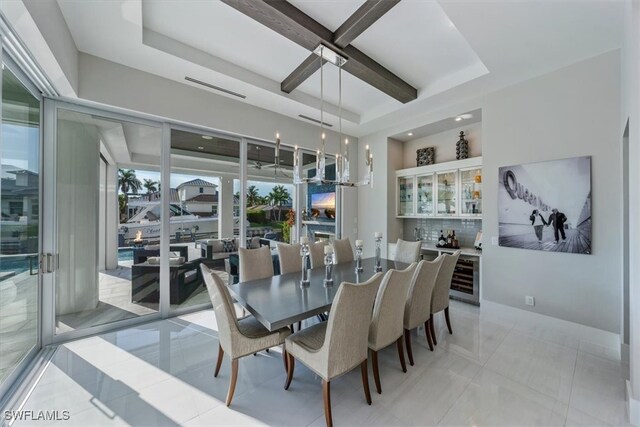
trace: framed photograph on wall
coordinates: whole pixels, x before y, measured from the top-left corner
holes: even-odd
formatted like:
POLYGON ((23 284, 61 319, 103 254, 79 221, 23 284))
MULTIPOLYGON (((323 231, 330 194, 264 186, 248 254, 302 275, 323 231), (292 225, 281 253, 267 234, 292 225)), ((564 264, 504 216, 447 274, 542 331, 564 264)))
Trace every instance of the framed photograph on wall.
POLYGON ((580 157, 501 167, 499 169, 498 210, 499 230, 499 246, 555 252, 583 254, 591 254, 592 234, 591 199, 591 156, 580 157))

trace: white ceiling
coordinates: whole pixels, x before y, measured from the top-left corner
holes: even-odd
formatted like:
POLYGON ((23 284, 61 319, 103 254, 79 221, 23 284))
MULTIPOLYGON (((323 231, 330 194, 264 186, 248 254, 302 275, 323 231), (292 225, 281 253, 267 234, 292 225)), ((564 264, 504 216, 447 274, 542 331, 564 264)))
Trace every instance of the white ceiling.
MULTIPOLYGON (((401 103, 345 72, 343 76, 343 130, 359 137, 460 98, 460 93, 471 96, 521 81, 621 46, 622 36, 622 3, 612 0, 556 1, 403 0, 353 41, 353 45, 418 89, 418 99, 406 104, 401 103)), ((194 0, 57 0, 79 50, 118 63, 190 85, 183 79, 188 76, 246 95, 245 102, 296 118, 301 114, 319 119, 320 76, 318 72, 290 94, 280 92, 280 82, 309 55, 308 51, 221 2, 194 0)), ((365 0, 290 0, 294 5, 334 32, 365 0)), ((338 76, 336 67, 329 65, 325 67, 325 120, 337 128, 338 76)))

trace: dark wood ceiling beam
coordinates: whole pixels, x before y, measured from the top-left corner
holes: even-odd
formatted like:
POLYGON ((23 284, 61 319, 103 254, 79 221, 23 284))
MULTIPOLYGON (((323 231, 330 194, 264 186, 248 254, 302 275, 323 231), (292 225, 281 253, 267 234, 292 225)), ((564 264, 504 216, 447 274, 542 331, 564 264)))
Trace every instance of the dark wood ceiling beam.
POLYGON ((333 43, 342 48, 346 47, 375 22, 401 1, 399 0, 367 0, 364 4, 349 17, 333 34, 333 43))
MULTIPOLYGON (((417 98, 417 90, 381 65, 351 45, 346 45, 343 49, 333 43, 334 37, 332 32, 285 0, 221 0, 221 1, 301 46, 312 51, 321 43, 327 46, 349 60, 344 67, 346 71, 403 103, 405 103, 417 98)), ((319 61, 313 53, 296 69, 300 75, 289 75, 281 85, 282 90, 289 93, 309 76, 319 69, 319 61)), ((354 22, 345 28, 342 40, 346 40, 358 31, 364 31, 363 25, 367 19, 363 18, 357 19, 353 21, 362 21, 362 23, 354 22)), ((371 1, 366 10, 384 7, 374 5, 380 2, 371 1)), ((363 11, 362 16, 375 16, 374 12, 363 11)), ((387 0, 395 4, 397 0, 387 0)))
MULTIPOLYGON (((313 53, 308 57, 288 76, 281 82, 281 90, 286 93, 290 93, 312 75, 320 68, 320 57, 313 53)), ((326 63, 325 59, 322 63, 326 63)))

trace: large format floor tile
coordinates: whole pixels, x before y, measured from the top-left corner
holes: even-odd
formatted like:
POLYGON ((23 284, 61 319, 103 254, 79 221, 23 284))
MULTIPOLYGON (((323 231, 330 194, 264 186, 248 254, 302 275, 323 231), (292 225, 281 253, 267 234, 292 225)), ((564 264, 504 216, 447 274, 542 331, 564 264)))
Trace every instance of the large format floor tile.
MULTIPOLYGON (((482 425, 527 426, 531 425, 562 426, 627 425, 624 396, 625 367, 620 364, 616 350, 597 346, 578 340, 549 322, 532 324, 508 313, 486 313, 475 307, 452 301, 451 314, 454 334, 450 335, 440 315, 436 322, 438 344, 433 352, 428 350, 423 329, 411 331, 415 366, 408 365, 406 374, 401 371, 396 345, 392 345, 378 352, 383 394, 376 394, 371 367, 368 372, 373 405, 366 405, 359 368, 332 381, 331 392, 334 424, 351 426, 482 425)), ((70 420, 37 425, 102 426, 190 426, 237 425, 323 426, 324 418, 321 379, 300 363, 296 364, 294 379, 288 392, 283 387, 285 376, 282 360, 282 349, 277 347, 240 360, 237 387, 231 408, 224 404, 229 382, 230 364, 226 357, 217 378, 213 376, 218 349, 217 326, 211 309, 168 320, 154 322, 67 343, 59 347, 24 405, 25 410, 69 410, 70 420)), ((29 426, 28 422, 16 422, 14 426, 29 426)), ((318 322, 313 318, 304 324, 318 322)))

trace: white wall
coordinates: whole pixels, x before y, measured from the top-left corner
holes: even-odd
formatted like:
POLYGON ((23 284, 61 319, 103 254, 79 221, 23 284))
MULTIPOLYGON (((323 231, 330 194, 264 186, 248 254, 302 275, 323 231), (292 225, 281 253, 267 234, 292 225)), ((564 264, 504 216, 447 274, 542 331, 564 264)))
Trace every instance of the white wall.
MULTIPOLYGON (((619 50, 608 53, 481 97, 424 114, 381 132, 360 138, 360 144, 370 144, 374 154, 379 159, 388 152, 386 135, 392 135, 478 108, 482 109, 482 138, 484 209, 483 297, 489 300, 620 334, 621 329, 622 269, 621 232, 621 196, 622 192, 620 126, 620 73, 619 50), (497 236, 498 226, 497 212, 498 166, 577 156, 592 155, 593 226, 593 255, 558 254, 490 246, 491 236, 497 236), (524 295, 536 296, 536 307, 524 306, 524 295)), ((374 190, 362 188, 359 192, 359 236, 366 241, 378 228, 392 240, 395 229, 393 206, 395 192, 390 168, 378 160, 374 177, 374 190)), ((390 165, 396 164, 396 159, 387 159, 390 165)))
POLYGON ((448 162, 456 160, 456 143, 459 139, 459 131, 465 131, 465 137, 469 142, 469 157, 477 157, 482 155, 482 124, 478 122, 466 125, 462 125, 456 129, 408 141, 404 143, 404 149, 403 168, 416 167, 416 150, 427 147, 434 147, 436 163, 448 162))
MULTIPOLYGON (((319 142, 319 127, 241 102, 227 96, 222 96, 127 67, 89 55, 80 53, 79 97, 84 99, 168 118, 177 121, 198 125, 260 139, 274 140, 276 129, 280 133, 283 144, 299 146, 316 150, 319 142)), ((346 214, 356 212, 358 191, 346 189, 343 208, 346 214)), ((327 153, 334 153, 338 151, 338 134, 330 129, 327 133, 327 153)), ((355 240, 357 229, 350 221, 343 221, 343 236, 355 240)), ((349 135, 350 158, 355 159, 358 155, 358 139, 349 135)), ((352 162, 351 175, 358 176, 358 162, 352 162)))

